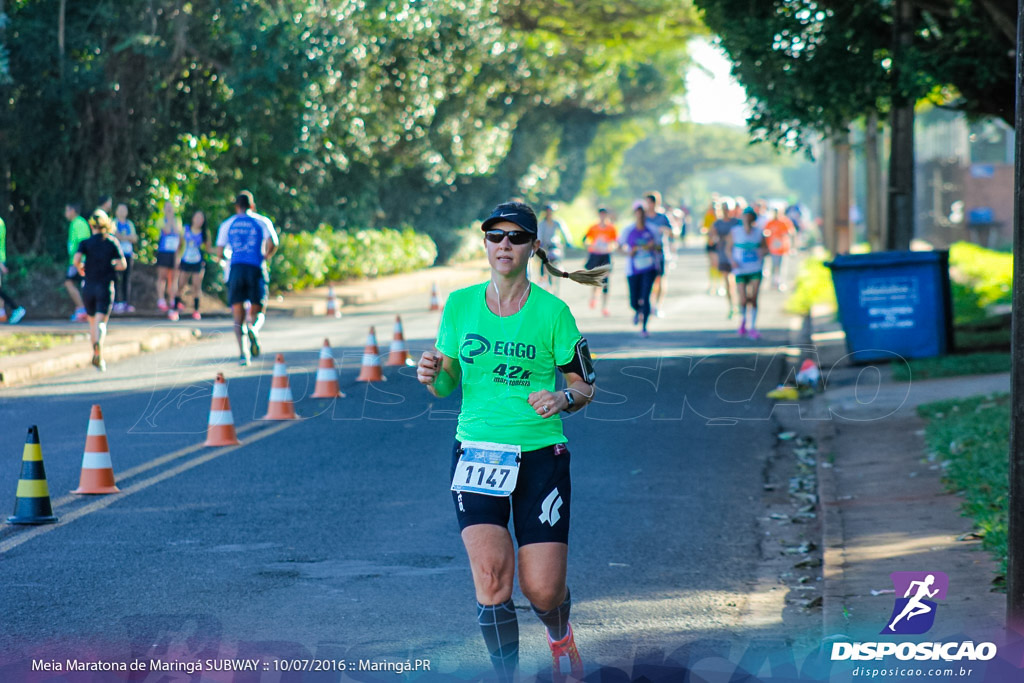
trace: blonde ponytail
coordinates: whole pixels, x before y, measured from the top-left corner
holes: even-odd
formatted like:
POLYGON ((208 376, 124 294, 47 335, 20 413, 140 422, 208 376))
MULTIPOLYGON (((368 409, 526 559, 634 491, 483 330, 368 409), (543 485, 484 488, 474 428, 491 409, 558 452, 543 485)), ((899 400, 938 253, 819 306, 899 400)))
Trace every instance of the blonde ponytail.
POLYGON ((541 248, 537 248, 536 253, 543 263, 546 269, 556 276, 569 279, 575 282, 586 285, 596 287, 603 286, 604 281, 611 269, 611 265, 603 265, 590 270, 578 270, 570 273, 562 271, 553 265, 549 259, 547 253, 541 248))

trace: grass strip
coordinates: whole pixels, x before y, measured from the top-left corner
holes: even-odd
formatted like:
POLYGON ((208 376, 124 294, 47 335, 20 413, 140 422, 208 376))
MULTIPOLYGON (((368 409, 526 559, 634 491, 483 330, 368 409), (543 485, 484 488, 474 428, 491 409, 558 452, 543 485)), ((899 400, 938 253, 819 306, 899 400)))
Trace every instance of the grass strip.
POLYGON ((928 421, 925 438, 931 456, 942 466, 947 489, 963 497, 962 514, 973 519, 978 533, 982 536, 983 547, 992 552, 999 564, 1000 575, 993 581, 999 583, 1005 578, 1008 546, 1009 461, 1010 397, 1007 393, 922 404, 917 412, 928 421))
POLYGON ((909 360, 905 363, 893 363, 893 380, 898 381, 922 380, 963 375, 989 374, 1007 372, 1011 370, 1011 358, 1009 352, 977 352, 979 353, 956 354, 932 358, 909 360))
POLYGON ((47 349, 81 340, 84 335, 74 334, 24 333, 16 333, 8 335, 0 335, 0 357, 12 356, 35 351, 47 349))

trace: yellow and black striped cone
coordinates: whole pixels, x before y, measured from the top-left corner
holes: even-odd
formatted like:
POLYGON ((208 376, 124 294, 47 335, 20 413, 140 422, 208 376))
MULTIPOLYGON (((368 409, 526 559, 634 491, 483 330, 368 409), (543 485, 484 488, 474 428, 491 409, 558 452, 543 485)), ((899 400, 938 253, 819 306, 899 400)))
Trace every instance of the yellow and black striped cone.
POLYGON ((23 453, 22 469, 17 489, 14 514, 7 519, 8 524, 29 524, 33 525, 55 523, 58 518, 53 515, 44 468, 37 426, 33 425, 29 429, 23 453))

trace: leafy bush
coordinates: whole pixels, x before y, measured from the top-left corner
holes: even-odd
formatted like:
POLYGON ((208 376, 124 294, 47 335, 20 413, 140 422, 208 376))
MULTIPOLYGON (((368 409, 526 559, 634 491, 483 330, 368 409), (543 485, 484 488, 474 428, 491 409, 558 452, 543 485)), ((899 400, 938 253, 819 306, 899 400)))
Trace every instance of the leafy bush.
POLYGON ((990 250, 970 243, 959 242, 952 245, 950 249, 950 261, 955 324, 963 324, 984 319, 988 314, 988 308, 997 305, 1010 304, 1012 295, 1012 254, 990 250))
POLYGON ((41 254, 8 252, 9 258, 7 265, 10 271, 4 278, 4 285, 16 298, 17 302, 28 310, 32 318, 55 317, 64 317, 74 309, 70 297, 65 293, 64 280, 67 270, 67 260, 55 262, 49 254, 41 254))
POLYGON ((831 273, 824 263, 831 258, 827 256, 809 256, 801 262, 793 292, 786 301, 785 308, 788 312, 806 316, 814 305, 828 305, 834 310, 837 306, 831 273))
POLYGON ((299 290, 332 282, 358 278, 376 277, 420 269, 433 265, 437 256, 437 249, 430 237, 417 233, 411 229, 368 229, 352 231, 336 230, 327 225, 321 225, 315 231, 283 234, 278 251, 274 255, 271 266, 271 287, 276 290, 299 290))

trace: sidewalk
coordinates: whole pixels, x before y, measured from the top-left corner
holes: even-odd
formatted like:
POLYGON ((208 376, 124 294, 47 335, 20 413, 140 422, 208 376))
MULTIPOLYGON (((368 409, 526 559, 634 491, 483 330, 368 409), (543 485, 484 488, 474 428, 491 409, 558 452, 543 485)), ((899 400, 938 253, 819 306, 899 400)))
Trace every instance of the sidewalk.
POLYGON ((810 319, 803 336, 817 351, 826 387, 814 400, 809 417, 818 421, 819 458, 818 475, 824 550, 824 597, 823 632, 826 637, 840 634, 874 640, 885 626, 895 601, 889 574, 895 571, 942 571, 950 577, 947 599, 940 604, 933 633, 939 637, 955 633, 990 634, 999 628, 1005 615, 1005 594, 990 591, 997 566, 978 540, 958 540, 973 529, 972 520, 959 514, 961 499, 943 488, 940 464, 928 462, 923 435, 926 422, 916 415, 916 406, 932 401, 1010 391, 1009 374, 958 377, 926 381, 892 382, 889 366, 850 366, 846 360, 845 337, 832 315, 810 319))
MULTIPOLYGON (((0 325, 0 336, 18 333, 69 334, 81 336, 81 341, 13 356, 0 357, 0 389, 90 367, 92 354, 88 344, 88 328, 86 324, 63 321, 34 321, 30 313, 25 322, 18 325, 0 325)), ((113 316, 113 324, 104 346, 104 359, 115 361, 147 352, 160 350, 208 338, 212 329, 230 329, 230 309, 224 307, 218 310, 204 311, 204 320, 197 324, 183 315, 180 322, 171 322, 162 317, 147 317, 143 315, 113 316)), ((434 267, 415 272, 345 283, 333 287, 342 313, 354 311, 357 307, 419 293, 424 296, 424 310, 428 306, 431 287, 435 284, 440 288, 442 298, 453 289, 487 279, 487 264, 483 260, 450 266, 434 267)), ((296 292, 268 299, 267 316, 311 317, 326 315, 328 287, 296 292)))

